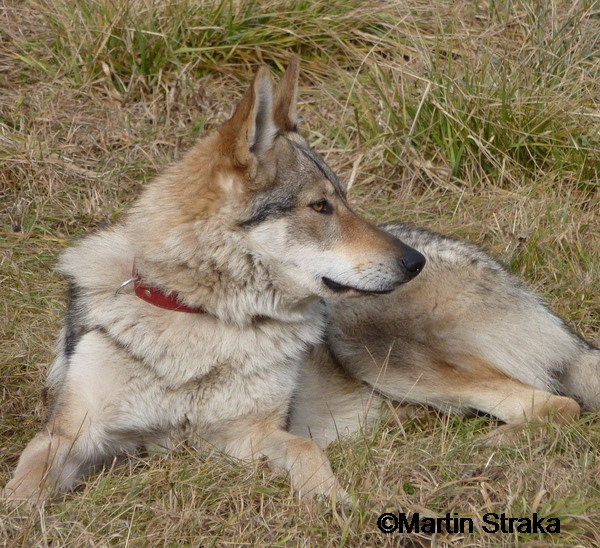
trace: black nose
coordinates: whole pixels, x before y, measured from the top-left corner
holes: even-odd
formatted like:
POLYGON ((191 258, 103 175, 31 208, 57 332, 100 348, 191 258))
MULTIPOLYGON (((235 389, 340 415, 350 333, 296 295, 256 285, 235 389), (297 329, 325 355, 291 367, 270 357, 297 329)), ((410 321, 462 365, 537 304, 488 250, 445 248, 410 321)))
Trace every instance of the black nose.
POLYGON ((403 269, 410 278, 413 278, 420 273, 426 262, 426 258, 420 253, 412 248, 408 248, 404 253, 399 261, 403 269))

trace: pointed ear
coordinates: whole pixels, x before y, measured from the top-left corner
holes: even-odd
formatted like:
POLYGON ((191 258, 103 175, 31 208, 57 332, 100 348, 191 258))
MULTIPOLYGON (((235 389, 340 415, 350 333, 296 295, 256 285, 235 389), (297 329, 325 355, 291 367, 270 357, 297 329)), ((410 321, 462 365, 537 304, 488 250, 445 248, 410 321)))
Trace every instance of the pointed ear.
POLYGON ((275 123, 281 132, 297 131, 298 120, 296 110, 298 84, 299 70, 299 61, 298 57, 294 56, 290 59, 288 66, 277 87, 275 99, 275 108, 274 113, 275 123))
POLYGON ((274 121, 273 108, 273 83, 269 70, 263 65, 257 72, 252 84, 243 97, 231 118, 221 128, 220 132, 224 142, 224 148, 232 154, 235 164, 241 167, 248 167, 253 163, 253 159, 271 148, 278 132, 274 121))

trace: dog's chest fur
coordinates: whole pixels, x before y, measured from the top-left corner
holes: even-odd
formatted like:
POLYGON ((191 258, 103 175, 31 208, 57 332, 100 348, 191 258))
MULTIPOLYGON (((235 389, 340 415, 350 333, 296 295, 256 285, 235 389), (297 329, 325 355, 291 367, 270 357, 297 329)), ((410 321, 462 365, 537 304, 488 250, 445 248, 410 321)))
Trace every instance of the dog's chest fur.
POLYGON ((210 428, 212 424, 249 414, 276 414, 285 416, 294 388, 300 364, 307 350, 321 339, 324 321, 321 306, 316 300, 295 309, 286 322, 283 318, 257 317, 245 326, 226 323, 209 314, 197 314, 160 309, 136 297, 129 288, 115 293, 120 284, 130 276, 133 257, 132 246, 125 235, 117 229, 102 232, 88 238, 67 252, 63 258, 60 268, 76 289, 77 303, 67 322, 80 340, 70 340, 65 347, 73 354, 56 360, 48 381, 60 390, 73 368, 83 367, 76 346, 93 344, 96 356, 109 351, 108 346, 120 354, 118 369, 111 372, 115 376, 114 399, 121 406, 126 403, 152 409, 152 402, 145 400, 162 397, 160 417, 148 419, 157 423, 144 425, 163 430, 178 426, 184 421, 192 421, 195 429, 210 428))

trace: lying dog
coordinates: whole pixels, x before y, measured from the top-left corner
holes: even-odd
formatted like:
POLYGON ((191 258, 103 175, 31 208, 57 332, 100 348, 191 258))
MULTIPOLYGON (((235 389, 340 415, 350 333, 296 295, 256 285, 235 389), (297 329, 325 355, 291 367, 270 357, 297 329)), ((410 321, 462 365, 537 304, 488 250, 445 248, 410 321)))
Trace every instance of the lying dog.
POLYGON ((348 206, 343 184, 297 132, 296 106, 298 62, 293 59, 276 90, 267 69, 261 68, 231 118, 148 185, 120 224, 84 238, 64 254, 58 268, 69 281, 69 309, 48 383, 54 398, 45 428, 27 445, 5 490, 8 499, 39 502, 58 491, 67 490, 94 467, 142 447, 167 449, 183 437, 191 446, 210 446, 242 460, 264 455, 271 467, 285 469, 296 492, 346 498, 320 448, 340 434, 350 433, 373 420, 383 399, 424 403, 448 410, 480 409, 512 425, 553 415, 566 420, 580 413, 577 400, 594 409, 600 401, 600 352, 583 342, 496 263, 471 246, 424 231, 398 225, 379 228, 359 218, 348 206))

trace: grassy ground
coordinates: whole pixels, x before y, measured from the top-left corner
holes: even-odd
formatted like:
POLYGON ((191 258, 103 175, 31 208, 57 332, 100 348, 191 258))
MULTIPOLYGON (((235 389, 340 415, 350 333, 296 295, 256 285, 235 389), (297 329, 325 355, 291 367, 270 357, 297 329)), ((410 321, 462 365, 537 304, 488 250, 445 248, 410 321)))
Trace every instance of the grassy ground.
MULTIPOLYGON (((292 51, 302 56, 301 107, 306 135, 342 178, 352 180, 351 199, 359 211, 373 220, 401 219, 478 242, 512 267, 577 330, 592 341, 600 331, 599 265, 600 261, 600 3, 592 1, 452 0, 361 1, 355 0, 176 1, 42 0, 36 2, 0 1, 0 401, 0 484, 4 484, 24 444, 42 424, 45 412, 40 393, 65 304, 63 283, 52 271, 55 259, 73 238, 116 218, 147 179, 187 147, 198 134, 223 122, 259 62, 279 73, 292 51)), ((352 507, 332 508, 321 502, 299 503, 290 495, 287 483, 261 467, 256 470, 214 455, 181 452, 166 459, 132 460, 95 476, 56 504, 28 514, 0 507, 0 541, 7 546, 222 545, 376 546, 381 545, 548 546, 600 545, 600 429, 597 416, 587 415, 574 425, 529 433, 510 446, 486 447, 477 442, 492 426, 484 419, 459 419, 421 410, 415 418, 330 447, 328 453, 341 481, 355 497, 352 507), (425 536, 384 535, 376 527, 377 518, 383 511, 471 515, 478 524, 486 511, 518 517, 534 513, 561 518, 561 535, 519 533, 425 536)))

